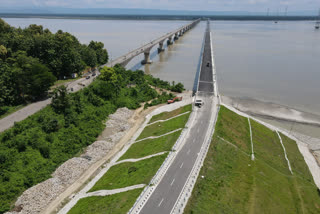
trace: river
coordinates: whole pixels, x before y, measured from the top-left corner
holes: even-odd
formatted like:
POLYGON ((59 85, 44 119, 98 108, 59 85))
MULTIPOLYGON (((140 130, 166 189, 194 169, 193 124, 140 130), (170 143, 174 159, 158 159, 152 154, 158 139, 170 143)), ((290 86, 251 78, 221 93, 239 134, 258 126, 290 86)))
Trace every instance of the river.
MULTIPOLYGON (((249 103, 252 98, 264 102, 270 102, 296 109, 304 112, 320 115, 320 31, 314 30, 314 23, 309 21, 281 21, 276 23, 269 21, 211 21, 211 27, 215 59, 220 93, 225 96, 237 98, 249 103)), ((31 24, 40 24, 54 32, 61 29, 75 35, 83 43, 88 43, 92 40, 103 42, 109 53, 111 60, 187 23, 187 21, 179 21, 175 20, 167 21, 119 20, 87 20, 65 19, 17 18, 4 18, 6 22, 15 27, 25 27, 31 24)), ((195 28, 188 32, 171 46, 167 47, 165 51, 158 55, 154 46, 152 57, 153 64, 144 66, 138 64, 143 59, 142 55, 131 61, 127 67, 143 69, 147 73, 168 81, 182 82, 188 90, 193 88, 195 75, 198 66, 205 26, 205 22, 201 22, 195 28)), ((319 128, 312 132, 317 133, 319 128)), ((314 117, 310 114, 306 117, 314 117)))

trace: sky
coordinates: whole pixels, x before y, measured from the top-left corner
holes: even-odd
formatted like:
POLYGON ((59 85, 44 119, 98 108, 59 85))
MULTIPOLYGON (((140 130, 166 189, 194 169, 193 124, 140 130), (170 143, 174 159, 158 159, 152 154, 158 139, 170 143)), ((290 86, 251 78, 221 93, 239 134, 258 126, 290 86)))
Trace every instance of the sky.
POLYGON ((6 8, 19 7, 43 7, 47 8, 54 7, 79 8, 132 8, 153 9, 176 10, 194 10, 217 11, 239 11, 260 12, 267 11, 270 7, 270 13, 280 11, 284 12, 287 6, 288 11, 292 11, 317 10, 320 6, 320 0, 0 0, 0 7, 6 8))

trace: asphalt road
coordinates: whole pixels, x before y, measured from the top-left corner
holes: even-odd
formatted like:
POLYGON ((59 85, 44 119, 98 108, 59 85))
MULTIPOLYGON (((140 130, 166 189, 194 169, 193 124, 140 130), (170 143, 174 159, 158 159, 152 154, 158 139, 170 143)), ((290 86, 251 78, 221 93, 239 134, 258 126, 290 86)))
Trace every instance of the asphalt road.
MULTIPOLYGON (((11 114, 1 119, 0 120, 0 132, 2 132, 8 129, 13 126, 15 122, 18 122, 23 120, 37 112, 51 103, 51 98, 48 98, 48 99, 41 101, 36 102, 29 105, 23 108, 18 111, 11 114)), ((67 88, 70 93, 72 87, 73 89, 72 93, 73 92, 75 92, 89 85, 93 81, 96 76, 94 77, 91 76, 90 79, 81 78, 72 82, 68 83, 67 88)), ((96 74, 99 75, 99 72, 96 74)))
POLYGON ((201 68, 201 72, 200 74, 198 91, 205 92, 209 92, 213 93, 214 91, 213 83, 212 66, 211 46, 210 39, 210 29, 208 25, 205 34, 206 34, 205 39, 205 43, 203 53, 201 68), (209 62, 209 66, 208 64, 209 62))
POLYGON ((196 119, 190 128, 189 133, 186 138, 185 143, 179 152, 164 176, 140 212, 143 214, 169 214, 172 210, 187 180, 196 161, 197 157, 204 142, 206 134, 207 134, 209 125, 212 121, 211 118, 213 102, 213 79, 211 65, 211 47, 209 37, 209 31, 207 31, 205 39, 205 46, 202 59, 203 59, 202 66, 200 72, 199 96, 205 103, 203 107, 199 108, 195 108, 196 119), (211 66, 207 67, 206 64, 209 60, 211 66))

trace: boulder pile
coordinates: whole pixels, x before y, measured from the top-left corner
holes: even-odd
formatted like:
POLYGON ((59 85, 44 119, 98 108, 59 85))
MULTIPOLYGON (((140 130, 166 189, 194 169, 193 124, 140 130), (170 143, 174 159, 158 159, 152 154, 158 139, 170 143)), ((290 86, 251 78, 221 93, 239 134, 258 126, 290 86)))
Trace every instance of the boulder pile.
POLYGON ((51 178, 28 189, 18 198, 15 204, 16 208, 12 211, 5 213, 8 214, 35 214, 41 212, 69 186, 82 176, 82 174, 93 164, 105 156, 126 133, 131 127, 128 119, 133 116, 134 111, 124 108, 119 108, 114 114, 110 115, 106 123, 106 128, 102 135, 102 140, 96 141, 87 147, 84 153, 79 157, 75 157, 67 161, 56 169, 51 178))

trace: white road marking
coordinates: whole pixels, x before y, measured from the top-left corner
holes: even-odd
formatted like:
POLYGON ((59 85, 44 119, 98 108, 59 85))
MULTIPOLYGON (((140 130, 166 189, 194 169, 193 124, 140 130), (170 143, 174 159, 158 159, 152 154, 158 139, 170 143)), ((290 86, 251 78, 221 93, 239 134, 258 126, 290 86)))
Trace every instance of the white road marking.
POLYGON ((200 130, 198 128, 197 132, 198 134, 200 130))
POLYGON ((162 203, 164 199, 163 197, 158 206, 159 208, 162 203))
POLYGON ((190 148, 187 153, 188 155, 190 152, 190 148))
POLYGON ((182 163, 180 167, 181 169, 184 163, 182 163))
POLYGON ((173 179, 170 185, 171 186, 172 186, 175 180, 176 179, 173 179))
POLYGON ((193 139, 193 144, 195 141, 195 139, 193 139))

